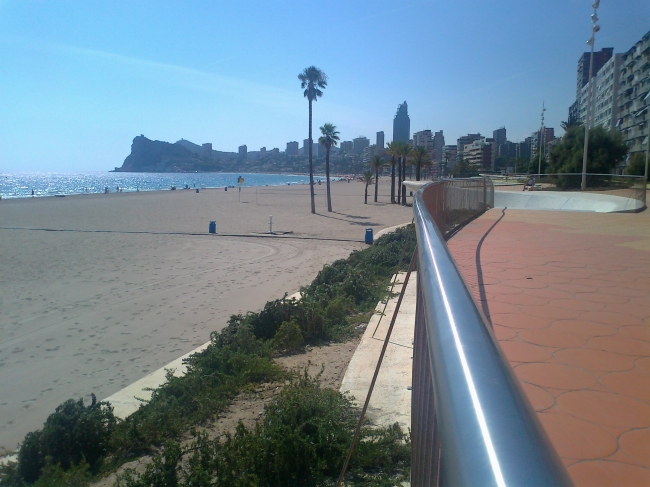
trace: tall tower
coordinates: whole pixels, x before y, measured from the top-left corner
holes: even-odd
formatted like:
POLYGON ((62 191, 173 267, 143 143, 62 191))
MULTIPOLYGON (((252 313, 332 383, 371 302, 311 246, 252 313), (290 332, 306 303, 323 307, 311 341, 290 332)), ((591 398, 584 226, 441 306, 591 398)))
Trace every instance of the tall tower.
POLYGON ((405 101, 404 103, 399 105, 393 123, 393 141, 403 141, 408 142, 410 138, 410 119, 408 115, 408 111, 407 102, 405 101))
POLYGON ((384 132, 380 131, 376 133, 376 144, 378 152, 379 155, 383 154, 385 149, 384 132))

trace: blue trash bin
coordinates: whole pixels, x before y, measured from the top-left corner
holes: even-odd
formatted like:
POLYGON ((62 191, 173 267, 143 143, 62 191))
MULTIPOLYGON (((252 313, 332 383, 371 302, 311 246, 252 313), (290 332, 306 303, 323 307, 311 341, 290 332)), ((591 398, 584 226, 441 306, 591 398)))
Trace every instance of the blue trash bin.
POLYGON ((373 244, 373 230, 372 228, 368 228, 366 229, 365 238, 365 243, 370 245, 373 244))
POLYGON ((209 233, 214 234, 216 234, 216 221, 210 221, 209 226, 209 233))

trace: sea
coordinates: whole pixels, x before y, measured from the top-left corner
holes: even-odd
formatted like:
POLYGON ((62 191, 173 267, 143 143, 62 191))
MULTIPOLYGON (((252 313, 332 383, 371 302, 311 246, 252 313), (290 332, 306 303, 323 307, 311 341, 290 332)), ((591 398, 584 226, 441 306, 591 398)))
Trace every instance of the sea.
MULTIPOLYGON (((146 173, 100 172, 61 173, 41 172, 24 172, 22 173, 0 173, 0 197, 4 199, 32 197, 32 193, 36 197, 59 196, 110 192, 154 191, 189 188, 219 188, 239 185, 239 177, 243 178, 242 187, 266 186, 300 185, 309 183, 309 175, 242 173, 146 173)), ((326 179, 321 176, 314 176, 315 182, 326 179)))

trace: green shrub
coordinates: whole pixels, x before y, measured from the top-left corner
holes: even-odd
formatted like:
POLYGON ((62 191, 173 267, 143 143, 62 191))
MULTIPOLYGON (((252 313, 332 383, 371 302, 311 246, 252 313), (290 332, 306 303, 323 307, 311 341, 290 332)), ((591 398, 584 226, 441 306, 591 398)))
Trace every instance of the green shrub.
MULTIPOLYGON (((332 485, 339 473, 349 448, 358 419, 349 398, 334 390, 321 387, 319 377, 311 378, 305 372, 284 388, 275 400, 266 407, 262 422, 250 431, 241 422, 237 427, 234 435, 226 435, 224 440, 209 440, 206 433, 196 435, 194 442, 183 450, 176 444, 169 443, 140 476, 131 470, 122 475, 118 482, 118 487, 183 487, 194 486, 235 487, 287 487, 332 485)), ((352 460, 347 482, 356 485, 394 485, 402 480, 407 480, 410 457, 410 444, 398 425, 385 429, 365 428, 352 460)))
POLYGON ((299 350, 302 346, 304 342, 302 332, 294 317, 289 321, 283 322, 273 340, 274 348, 282 352, 293 352, 299 350))
POLYGON ((53 414, 48 417, 42 430, 27 434, 18 453, 18 472, 25 482, 32 483, 39 478, 43 469, 48 463, 54 468, 59 467, 63 473, 76 465, 86 464, 91 471, 96 472, 108 450, 111 436, 116 425, 116 420, 111 406, 103 402, 98 402, 93 394, 91 405, 85 406, 82 398, 77 401, 71 399, 58 406, 53 414))

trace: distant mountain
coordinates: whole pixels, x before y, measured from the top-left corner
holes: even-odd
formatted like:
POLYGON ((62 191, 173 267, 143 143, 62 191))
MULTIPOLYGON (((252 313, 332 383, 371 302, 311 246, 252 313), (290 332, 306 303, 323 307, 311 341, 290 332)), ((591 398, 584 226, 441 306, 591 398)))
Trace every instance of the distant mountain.
POLYGON ((202 150, 202 146, 186 140, 185 139, 181 139, 174 144, 176 144, 186 148, 187 149, 196 154, 201 154, 202 150))
POLYGON ((230 161, 236 162, 237 154, 211 150, 207 155, 201 146, 183 139, 173 144, 168 142, 151 140, 141 134, 133 139, 131 151, 120 168, 115 168, 115 172, 194 172, 219 171, 225 169, 224 164, 230 161))

